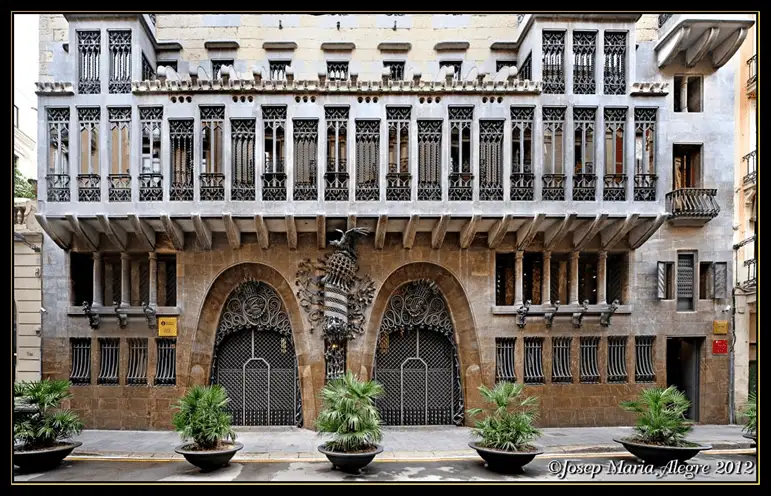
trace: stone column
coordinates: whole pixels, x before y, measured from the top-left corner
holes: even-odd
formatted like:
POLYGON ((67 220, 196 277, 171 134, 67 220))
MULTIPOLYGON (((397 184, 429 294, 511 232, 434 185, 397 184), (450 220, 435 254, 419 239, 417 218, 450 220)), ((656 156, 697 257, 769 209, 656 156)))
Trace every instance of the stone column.
POLYGON ((546 306, 551 305, 551 295, 550 290, 551 283, 550 279, 551 273, 551 251, 547 251, 542 253, 542 275, 541 273, 542 283, 541 300, 542 306, 546 306))
POLYGON ((681 112, 686 113, 688 112, 687 103, 687 76, 683 76, 681 81, 680 90, 681 90, 680 95, 680 102, 681 112))
MULTIPOLYGON (((103 306, 104 303, 103 298, 104 294, 103 289, 103 269, 102 256, 100 252, 93 252, 93 288, 92 307, 103 306)), ((83 302, 75 302, 79 304, 83 302)))
POLYGON ((579 305, 578 284, 578 271, 579 251, 572 251, 570 254, 570 291, 569 300, 571 305, 579 305))
POLYGON ((607 251, 600 251, 598 256, 597 275, 597 305, 603 305, 607 303, 607 251))
POLYGON ((121 252, 121 290, 120 307, 130 307, 131 267, 131 260, 130 255, 126 252, 121 252))
POLYGON ((519 306, 523 304, 523 259, 524 251, 515 251, 515 300, 514 305, 519 306))
POLYGON ((149 276, 148 274, 149 279, 148 283, 149 287, 148 305, 153 308, 157 307, 157 254, 154 252, 149 252, 149 276))

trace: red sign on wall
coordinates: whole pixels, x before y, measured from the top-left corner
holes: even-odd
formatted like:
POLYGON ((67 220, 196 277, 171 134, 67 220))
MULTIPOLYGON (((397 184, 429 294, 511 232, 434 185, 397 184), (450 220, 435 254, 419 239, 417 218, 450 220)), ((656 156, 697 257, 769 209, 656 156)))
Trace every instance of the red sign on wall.
POLYGON ((712 355, 727 354, 728 352, 728 340, 712 340, 712 355))

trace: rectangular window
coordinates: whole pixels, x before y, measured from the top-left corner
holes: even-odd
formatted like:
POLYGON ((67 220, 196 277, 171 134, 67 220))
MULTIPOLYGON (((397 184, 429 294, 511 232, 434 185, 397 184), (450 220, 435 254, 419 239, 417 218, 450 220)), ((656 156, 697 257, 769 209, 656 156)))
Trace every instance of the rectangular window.
POLYGON ((523 301, 529 301, 534 305, 538 305, 542 304, 541 286, 542 276, 542 265, 543 261, 541 253, 526 252, 523 257, 523 301))
POLYGON ((607 95, 624 95, 626 92, 626 58, 627 32, 610 32, 606 31, 604 34, 604 51, 605 55, 604 74, 604 93, 607 95))
POLYGON ((121 31, 108 31, 108 36, 110 55, 110 66, 109 93, 131 93, 131 40, 132 34, 130 30, 123 30, 121 31))
POLYGON ((654 353, 654 348, 655 336, 635 336, 635 382, 640 383, 651 382, 655 382, 654 353))
POLYGON ((294 120, 294 201, 316 201, 318 197, 317 177, 318 177, 317 159, 318 137, 318 121, 314 119, 294 120))
POLYGON ((262 197, 264 201, 285 201, 287 196, 285 165, 285 128, 287 110, 285 106, 263 106, 262 111, 264 143, 263 149, 264 153, 262 197))
POLYGON ((674 112, 702 112, 703 90, 703 76, 694 76, 676 75, 674 78, 674 112))
POLYGON ((479 125, 480 149, 479 161, 480 185, 479 195, 481 201, 503 201, 503 144, 504 120, 480 120, 479 125))
POLYGON ((439 120, 418 120, 418 201, 441 201, 442 195, 441 162, 442 136, 442 128, 443 122, 439 120))
POLYGON ((600 340, 600 336, 593 336, 589 337, 580 337, 580 377, 579 379, 581 383, 599 383, 600 379, 598 353, 600 340))
POLYGON ((524 380, 525 384, 543 384, 545 380, 543 369, 543 342, 544 338, 540 337, 525 337, 525 361, 524 380))
POLYGON ((702 175, 701 165, 702 155, 702 145, 698 144, 673 144, 673 174, 674 180, 673 189, 694 188, 700 188, 702 183, 701 179, 702 175))
POLYGON ((96 107, 81 108, 77 108, 79 125, 79 140, 80 162, 79 173, 77 177, 78 183, 78 202, 100 201, 100 140, 99 136, 100 126, 100 108, 96 107))
MULTIPOLYGON (((110 127, 110 175, 130 175, 130 135, 132 111, 130 107, 115 108, 108 108, 108 112, 110 127)), ((130 193, 129 199, 123 201, 130 201, 130 193)))
POLYGON ((176 307, 177 303, 177 267, 175 255, 159 255, 157 261, 157 267, 158 289, 157 294, 158 302, 158 306, 176 307))
POLYGON ((141 159, 139 179, 139 201, 161 201, 163 198, 161 164, 161 135, 162 129, 163 107, 151 107, 143 108, 139 107, 139 111, 141 130, 141 159))
POLYGON ((571 344, 572 338, 568 337, 552 337, 552 383, 572 383, 571 360, 571 344))
POLYGON ((47 185, 47 200, 53 202, 70 202, 69 132, 70 108, 47 108, 48 152, 47 160, 48 168, 48 173, 46 177, 47 185))
POLYGON ((126 382, 129 385, 142 385, 147 384, 148 350, 148 340, 145 338, 128 338, 128 349, 129 355, 126 382))
POLYGON ((588 301, 591 306, 597 304, 597 292, 598 288, 597 273, 597 267, 598 259, 596 254, 586 254, 582 253, 579 257, 578 270, 578 294, 580 302, 588 301))
POLYGON ((404 80, 405 72, 405 62, 401 61, 398 62, 394 61, 387 61, 383 63, 385 68, 389 70, 390 75, 390 79, 396 81, 400 81, 404 80))
MULTIPOLYGON (((103 301, 105 305, 119 305, 122 301, 122 262, 120 256, 116 254, 104 254, 102 258, 102 275, 103 301)), ((131 281, 129 277, 129 295, 131 292, 131 281)))
POLYGON ((79 73, 78 90, 79 94, 99 94, 101 90, 100 81, 100 61, 101 31, 78 31, 78 69, 79 73))
POLYGON ((347 138, 349 111, 348 107, 325 107, 326 133, 326 149, 327 161, 324 179, 325 186, 324 197, 326 201, 348 201, 347 138))
POLYGON ((542 69, 543 93, 548 94, 564 94, 565 90, 564 59, 565 35, 565 31, 542 31, 542 69))
POLYGON ((611 108, 605 107, 604 112, 605 151, 604 194, 604 201, 626 201, 625 147, 625 126, 627 115, 627 108, 611 108))
POLYGON ((461 81, 462 61, 440 61, 439 64, 440 69, 445 67, 452 68, 453 72, 453 81, 461 81))
POLYGON ((634 201, 656 201, 656 185, 657 181, 655 157, 656 153, 656 108, 634 108, 635 122, 635 153, 634 201))
POLYGON ((223 153, 223 132, 225 113, 224 107, 214 106, 200 107, 202 142, 200 172, 200 200, 205 201, 222 201, 226 198, 224 192, 223 153))
POLYGON ((608 383, 626 383, 628 380, 626 361, 626 350, 627 336, 608 336, 608 383))
POLYGON ((473 178, 471 166, 473 107, 451 107, 448 109, 449 115, 450 137, 450 163, 449 196, 450 201, 471 201, 473 193, 473 178))
POLYGON ((659 261, 657 264, 657 295, 658 299, 667 300, 675 299, 675 280, 674 276, 675 270, 675 266, 674 262, 665 262, 659 261))
POLYGON ((327 62, 327 77, 329 81, 344 81, 348 80, 349 74, 349 62, 327 62))
POLYGON ((677 265, 677 311, 690 311, 694 310, 694 262, 695 256, 692 254, 678 254, 677 265))
POLYGON ((512 143, 512 153, 511 160, 512 166, 510 199, 516 201, 534 201, 533 147, 533 131, 535 107, 511 107, 512 143))
POLYGON ((606 264, 606 286, 607 290, 606 295, 608 303, 618 300, 619 304, 626 304, 626 283, 628 276, 627 254, 620 253, 618 254, 608 254, 606 264))
POLYGON ((282 81, 286 80, 286 72, 291 62, 287 60, 274 60, 269 62, 269 75, 271 81, 282 81))
POLYGON ((515 276, 515 253, 496 253, 496 306, 510 306, 514 304, 515 294, 514 296, 515 276))
POLYGON ((231 156, 232 164, 231 195, 233 201, 254 201, 256 197, 256 166, 255 162, 256 124, 256 119, 231 119, 231 156))
POLYGON ((410 150, 410 129, 411 107, 387 107, 388 145, 388 166, 386 200, 391 201, 410 201, 411 197, 410 150))
POLYGON ((510 338, 495 338, 496 348, 496 383, 501 382, 516 382, 515 356, 516 342, 516 338, 512 337, 510 338))
POLYGON ((573 54, 574 58, 573 69, 573 90, 574 94, 593 94, 596 92, 595 73, 595 59, 597 32, 573 31, 573 54))
POLYGON ((70 283, 71 305, 81 306, 85 303, 91 304, 93 300, 93 256, 88 253, 82 253, 70 251, 70 283))
POLYGON ((152 65, 143 52, 142 54, 142 80, 145 81, 156 80, 156 72, 152 65))
POLYGON ((699 299, 705 300, 714 299, 724 299, 727 295, 727 263, 723 262, 700 262, 699 267, 699 299))
POLYGON ((216 80, 222 79, 222 68, 227 67, 231 67, 235 64, 233 59, 219 59, 217 60, 211 60, 212 68, 213 79, 216 80))
POLYGON ((564 175, 564 139, 563 132, 565 116, 565 107, 543 107, 543 136, 544 158, 544 170, 545 174, 554 175, 564 175))
POLYGON ((156 368, 155 385, 176 385, 176 339, 162 338, 156 338, 156 345, 157 349, 156 356, 156 368))
POLYGON ((379 201, 379 158, 380 120, 356 120, 356 139, 355 143, 356 159, 356 188, 355 195, 357 201, 379 201))
POLYGON ((69 379, 73 385, 87 385, 91 383, 91 340, 88 338, 73 338, 70 340, 71 352, 71 369, 69 379))
POLYGON ((98 341, 100 352, 99 357, 100 361, 100 365, 97 383, 101 385, 115 385, 119 384, 120 342, 119 338, 99 338, 98 341))
POLYGON ((596 114, 596 108, 573 108, 574 124, 574 162, 573 185, 573 201, 595 201, 596 195, 597 176, 595 170, 595 144, 594 137, 596 114))
POLYGON ((194 181, 193 177, 194 171, 194 123, 193 119, 175 120, 169 119, 170 143, 170 170, 171 178, 170 201, 193 201, 194 197, 193 189, 194 181))

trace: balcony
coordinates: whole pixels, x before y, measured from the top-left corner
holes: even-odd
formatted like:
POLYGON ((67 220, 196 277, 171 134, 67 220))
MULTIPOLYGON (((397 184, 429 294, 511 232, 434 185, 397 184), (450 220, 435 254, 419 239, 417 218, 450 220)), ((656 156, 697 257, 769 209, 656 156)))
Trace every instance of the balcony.
POLYGON ((71 197, 70 190, 70 176, 67 174, 49 174, 46 176, 47 194, 47 201, 52 202, 69 202, 71 197))
POLYGON ((573 175, 573 201, 595 201, 596 197, 597 176, 593 174, 581 173, 573 175))
POLYGON ((748 70, 747 91, 747 95, 752 98, 756 98, 757 74, 757 54, 751 57, 747 62, 748 70))
POLYGON ((742 158, 743 166, 743 170, 747 173, 743 176, 742 185, 745 196, 745 203, 749 205, 754 200, 757 188, 757 151, 753 151, 742 158))
POLYGON ((200 185, 200 201, 225 201, 225 189, 224 184, 225 176, 221 173, 203 173, 199 175, 200 185))
POLYGON ((659 19, 659 40, 655 48, 658 67, 662 68, 674 64, 693 67, 703 60, 708 59, 715 70, 721 67, 737 52, 755 21, 754 16, 747 14, 734 14, 712 13, 708 14, 685 13, 681 14, 660 14, 659 19))
POLYGON ((680 226, 702 226, 718 215, 721 210, 716 199, 717 189, 693 188, 683 188, 670 191, 666 196, 666 209, 670 216, 669 220, 673 225, 680 226))
POLYGON ((743 261, 743 268, 744 270, 739 279, 739 286, 746 291, 753 291, 757 286, 757 259, 751 259, 743 261))
POLYGON ((627 178, 626 174, 607 174, 604 176, 603 187, 603 201, 626 201, 626 196, 627 178))

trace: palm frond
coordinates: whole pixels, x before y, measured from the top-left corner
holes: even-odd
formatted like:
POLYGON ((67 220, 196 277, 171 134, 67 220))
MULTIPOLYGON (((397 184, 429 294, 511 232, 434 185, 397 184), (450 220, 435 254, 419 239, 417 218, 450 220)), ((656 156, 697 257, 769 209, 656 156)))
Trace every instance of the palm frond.
MULTIPOLYGON (((492 389, 482 385, 478 389, 482 397, 491 407, 492 412, 488 412, 486 416, 477 422, 472 430, 472 435, 479 438, 478 444, 483 447, 507 451, 523 451, 536 439, 542 434, 534 425, 538 417, 538 398, 534 396, 524 396, 524 385, 504 381, 498 383, 492 389)), ((474 408, 467 411, 470 417, 476 417, 486 412, 482 409, 474 408)))
POLYGON ((63 440, 68 439, 80 433, 84 427, 78 416, 73 411, 60 409, 60 405, 63 400, 72 396, 69 390, 71 384, 66 380, 47 380, 14 383, 14 399, 21 403, 35 407, 34 413, 21 416, 14 420, 14 442, 30 449, 50 447, 63 440))
POLYGON ((692 422, 685 417, 691 403, 683 393, 674 386, 670 386, 666 388, 655 387, 642 390, 635 400, 625 401, 620 404, 622 409, 636 414, 635 437, 640 441, 645 443, 666 446, 680 446, 686 444, 685 437, 692 429, 692 422))
POLYGON ((179 399, 175 407, 177 411, 172 419, 172 423, 184 441, 191 440, 199 447, 205 449, 215 449, 224 440, 236 440, 236 435, 231 426, 232 417, 224 410, 229 400, 226 390, 220 385, 205 386, 197 385, 189 389, 185 395, 179 399))

